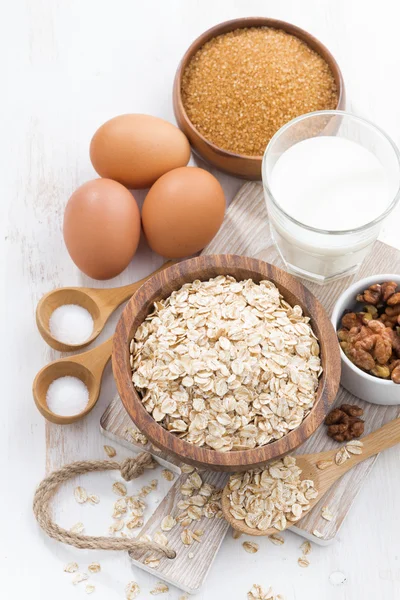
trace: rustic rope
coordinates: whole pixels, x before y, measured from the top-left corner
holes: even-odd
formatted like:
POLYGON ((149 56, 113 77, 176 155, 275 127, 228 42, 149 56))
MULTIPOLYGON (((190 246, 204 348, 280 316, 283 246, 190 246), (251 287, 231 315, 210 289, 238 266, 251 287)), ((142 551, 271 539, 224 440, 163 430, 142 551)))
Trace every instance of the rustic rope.
POLYGON ((51 537, 61 542, 83 549, 125 550, 129 551, 140 550, 145 550, 158 552, 169 558, 175 558, 176 554, 173 550, 151 541, 141 541, 136 539, 88 536, 73 533, 60 527, 52 520, 50 506, 50 502, 58 489, 63 483, 76 476, 95 471, 119 470, 123 478, 127 481, 133 480, 143 474, 145 468, 151 465, 152 458, 149 453, 143 452, 135 458, 127 458, 121 463, 106 460, 96 461, 79 461, 66 465, 52 473, 41 482, 35 493, 33 503, 33 510, 40 527, 51 537))

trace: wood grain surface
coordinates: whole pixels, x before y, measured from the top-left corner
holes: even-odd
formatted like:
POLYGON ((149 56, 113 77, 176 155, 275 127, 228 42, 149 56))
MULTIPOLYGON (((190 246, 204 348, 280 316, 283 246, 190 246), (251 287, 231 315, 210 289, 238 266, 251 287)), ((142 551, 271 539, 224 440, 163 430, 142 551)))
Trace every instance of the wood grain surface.
MULTIPOLYGON (((281 268, 282 262, 270 237, 267 213, 262 188, 259 184, 250 182, 243 185, 228 209, 223 225, 215 238, 203 252, 203 255, 214 255, 220 253, 236 252, 245 256, 257 256, 281 268)), ((341 526, 359 490, 376 458, 374 455, 358 465, 338 480, 316 504, 291 530, 321 545, 331 542, 341 526), (321 517, 321 507, 328 504, 334 516, 333 521, 327 521, 321 517), (313 535, 315 530, 319 531, 320 537, 313 535)), ((340 292, 356 279, 370 274, 400 269, 400 252, 377 241, 373 250, 357 274, 345 279, 336 281, 325 286, 303 281, 304 286, 313 292, 330 314, 334 303, 340 292)), ((345 403, 357 404, 363 408, 367 434, 389 421, 397 417, 400 413, 399 407, 393 406, 389 407, 369 404, 357 399, 341 387, 334 405, 345 403)), ((133 423, 117 397, 107 410, 101 421, 102 431, 116 439, 123 439, 126 444, 132 443, 129 431, 133 423)), ((189 562, 184 560, 178 551, 179 561, 175 563, 174 568, 164 560, 157 569, 157 575, 164 578, 164 567, 166 579, 170 582, 172 576, 176 585, 181 586, 185 576, 185 585, 198 586, 200 574, 204 577, 208 571, 204 563, 202 572, 196 572, 196 579, 187 580, 187 573, 190 568, 189 562)), ((325 426, 321 425, 312 436, 295 451, 296 454, 310 454, 338 449, 340 445, 326 435, 325 426)), ((156 516, 152 516, 151 530, 157 529, 162 519, 172 508, 176 511, 175 496, 168 496, 156 516)), ((132 331, 133 314, 130 310, 129 322, 124 325, 125 333, 123 344, 126 352, 129 336, 132 331)), ((216 536, 225 536, 226 530, 213 529, 214 539, 213 547, 219 547, 221 540, 216 536)), ((204 559, 212 562, 216 556, 214 552, 205 552, 204 559)), ((170 459, 171 455, 158 451, 158 458, 170 459)), ((121 362, 123 369, 128 359, 125 355, 121 362)), ((162 288, 161 283, 155 293, 159 293, 162 288)), ((154 447, 150 446, 148 450, 154 452, 154 447)), ((167 270, 159 276, 168 275, 167 270)), ((144 294, 143 302, 148 295, 144 294)), ((152 285, 150 280, 146 285, 152 285)), ((185 589, 197 589, 189 587, 185 589)))
POLYGON ((273 458, 294 450, 313 434, 324 418, 337 393, 340 379, 340 356, 336 333, 322 305, 298 280, 281 269, 259 260, 228 254, 205 255, 184 261, 158 273, 144 283, 127 304, 117 325, 113 343, 113 371, 119 393, 125 408, 139 429, 157 446, 169 454, 174 454, 183 461, 199 467, 228 471, 243 470, 258 466, 273 458), (251 450, 223 452, 196 446, 171 433, 155 421, 145 408, 140 395, 132 384, 129 345, 135 331, 153 309, 154 302, 170 295, 172 291, 180 289, 184 284, 198 279, 204 281, 220 275, 231 275, 239 281, 250 279, 258 283, 264 279, 272 281, 289 304, 301 306, 305 315, 311 317, 311 325, 320 343, 323 372, 320 378, 314 406, 300 426, 274 442, 251 450))
MULTIPOLYGON (((71 0, 67 2, 15 0, 6 4, 0 37, 3 87, 1 119, 2 197, 0 204, 0 261, 2 322, 3 416, 0 422, 0 451, 3 480, 0 508, 3 519, 0 567, 3 597, 69 600, 85 596, 85 582, 73 587, 70 575, 62 572, 66 563, 76 560, 83 571, 91 561, 99 560, 103 571, 90 578, 97 588, 91 598, 98 600, 123 600, 126 583, 135 579, 142 589, 139 598, 147 599, 159 576, 132 565, 126 553, 94 553, 74 551, 45 538, 35 524, 31 506, 33 491, 45 473, 75 460, 106 458, 103 445, 109 443, 99 431, 99 420, 116 393, 110 365, 106 366, 100 397, 92 412, 80 422, 62 426, 46 422, 33 403, 31 389, 34 376, 43 366, 61 355, 47 346, 37 331, 34 310, 41 296, 59 286, 114 287, 130 284, 153 272, 163 262, 142 239, 133 261, 122 274, 110 282, 97 282, 81 274, 69 258, 62 240, 62 219, 66 200, 79 185, 97 176, 90 163, 88 150, 91 136, 103 122, 121 113, 148 113, 173 122, 172 87, 177 65, 188 47, 204 31, 225 20, 258 15, 289 21, 313 34, 332 52, 341 68, 346 83, 347 109, 377 124, 400 146, 398 23, 400 19, 400 4, 394 0, 378 3, 372 0, 264 0, 136 2, 129 0, 71 0)), ((284 532, 285 544, 277 547, 265 538, 258 540, 260 550, 251 556, 242 549, 242 541, 227 535, 196 600, 244 600, 254 582, 283 595, 286 600, 344 600, 373 599, 396 600, 400 597, 399 551, 400 523, 398 515, 400 446, 383 453, 367 479, 359 472, 343 483, 342 499, 349 502, 345 487, 353 482, 360 493, 333 544, 324 548, 313 544, 308 569, 298 567, 301 539, 290 531, 284 532)), ((79 483, 102 498, 97 507, 76 505, 71 489, 61 490, 53 505, 55 515, 66 528, 81 520, 92 534, 107 533, 113 499, 111 475, 83 477, 79 483)), ((380 240, 400 249, 399 232, 400 204, 381 229, 380 240)), ((223 187, 228 205, 243 182, 210 168, 223 187)), ((112 334, 121 309, 115 311, 95 344, 103 342, 112 334)), ((384 253, 388 246, 381 246, 368 272, 387 269, 384 253)), ((184 592, 172 586, 161 600, 179 600, 184 592)), ((113 441, 119 460, 131 454, 132 449, 113 441)), ((154 502, 162 499, 169 486, 160 478, 154 502)), ((393 417, 394 408, 386 415, 377 407, 376 422, 393 417)), ((341 509, 341 496, 337 487, 332 510, 341 509)), ((146 192, 135 190, 134 195, 140 206, 146 192)), ((330 528, 324 535, 335 535, 336 521, 330 528)), ((262 236, 252 242, 262 250, 262 236)), ((273 263, 274 250, 268 251, 273 263)))
MULTIPOLYGON (((338 462, 338 453, 346 448, 350 449, 350 445, 342 444, 338 452, 338 448, 313 454, 301 454, 296 456, 296 464, 301 470, 301 479, 310 480, 314 483, 314 487, 319 495, 309 501, 309 509, 312 510, 320 500, 341 477, 369 458, 375 456, 381 452, 400 443, 400 418, 396 418, 362 438, 362 445, 357 448, 358 454, 350 450, 346 453, 348 459, 338 462), (322 469, 317 466, 322 462, 328 463, 326 467, 322 469)), ((228 482, 224 488, 222 499, 222 505, 224 516, 233 528, 239 532, 253 536, 269 536, 277 532, 276 528, 270 527, 264 531, 256 528, 251 528, 242 520, 236 519, 230 512, 231 507, 229 497, 231 490, 228 482)))

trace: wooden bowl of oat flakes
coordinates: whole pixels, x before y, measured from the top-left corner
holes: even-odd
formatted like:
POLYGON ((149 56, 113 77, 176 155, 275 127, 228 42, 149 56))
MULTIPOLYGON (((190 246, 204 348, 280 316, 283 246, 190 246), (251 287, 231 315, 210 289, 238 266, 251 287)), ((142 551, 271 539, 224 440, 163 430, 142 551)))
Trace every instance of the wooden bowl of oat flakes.
POLYGON ((287 22, 261 17, 249 17, 223 22, 208 30, 195 40, 184 55, 176 73, 173 90, 174 113, 179 126, 188 138, 194 151, 208 162, 225 172, 247 179, 261 180, 262 157, 269 141, 279 128, 294 118, 313 111, 345 108, 345 90, 341 72, 334 58, 325 46, 309 33, 287 22))
POLYGON ((340 377, 340 353, 335 331, 323 307, 308 289, 289 274, 263 261, 232 255, 206 255, 184 261, 154 275, 139 288, 127 305, 118 323, 114 338, 112 364, 118 390, 126 410, 141 432, 157 447, 187 463, 215 470, 236 471, 255 467, 293 450, 310 437, 324 418, 337 393, 340 377))

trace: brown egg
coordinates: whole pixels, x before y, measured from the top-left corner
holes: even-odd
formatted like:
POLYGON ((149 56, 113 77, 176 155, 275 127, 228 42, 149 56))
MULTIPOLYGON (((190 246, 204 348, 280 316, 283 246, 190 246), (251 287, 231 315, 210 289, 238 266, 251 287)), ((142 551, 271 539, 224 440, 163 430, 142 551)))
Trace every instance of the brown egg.
POLYGON ((148 243, 153 250, 164 257, 173 258, 188 256, 197 252, 209 243, 217 232, 223 221, 225 209, 225 199, 223 190, 217 179, 207 171, 194 167, 183 167, 171 171, 159 178, 149 191, 145 199, 142 212, 142 224, 148 243))
POLYGON ((143 188, 148 188, 161 176, 172 169, 187 165, 190 157, 190 146, 186 137, 177 127, 166 121, 153 116, 140 114, 127 114, 118 116, 104 123, 95 133, 90 143, 90 157, 94 168, 100 176, 116 180, 130 189, 143 188))
POLYGON ((139 242, 140 232, 140 214, 136 201, 130 192, 122 185, 109 179, 96 179, 87 182, 78 188, 72 195, 67 203, 64 216, 63 231, 65 243, 72 260, 81 271, 92 278, 100 280, 113 278, 125 269, 135 254, 139 242))

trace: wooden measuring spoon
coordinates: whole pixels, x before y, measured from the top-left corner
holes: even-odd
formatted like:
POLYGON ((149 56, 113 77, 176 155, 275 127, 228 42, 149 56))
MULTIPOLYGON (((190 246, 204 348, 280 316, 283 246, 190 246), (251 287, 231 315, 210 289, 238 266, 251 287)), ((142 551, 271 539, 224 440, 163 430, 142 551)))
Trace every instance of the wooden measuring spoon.
MULTIPOLYGON (((297 465, 302 469, 301 479, 312 479, 315 488, 318 492, 318 496, 310 501, 310 510, 314 507, 333 484, 348 471, 361 462, 400 442, 400 418, 397 418, 374 432, 362 438, 362 454, 356 455, 350 453, 350 458, 340 465, 335 464, 335 457, 339 449, 313 454, 295 456, 297 465), (322 470, 317 467, 317 462, 322 461, 333 461, 332 465, 322 470)), ((233 528, 242 533, 254 536, 269 536, 274 533, 279 533, 277 529, 273 528, 262 531, 248 527, 244 521, 236 519, 230 514, 229 489, 229 481, 223 490, 222 501, 222 509, 225 518, 233 528)), ((295 525, 295 522, 288 522, 288 526, 295 525)))
POLYGON ((64 352, 78 350, 85 347, 95 340, 101 332, 110 316, 118 306, 131 297, 142 284, 153 275, 174 264, 177 261, 168 261, 155 271, 137 282, 124 286, 115 288, 103 289, 80 287, 72 287, 58 288, 44 295, 38 303, 36 311, 36 320, 39 331, 43 338, 52 348, 64 352), (92 335, 85 341, 77 344, 69 344, 58 340, 51 334, 49 324, 51 314, 56 308, 68 304, 76 304, 88 310, 92 317, 94 322, 92 335))
POLYGON ((98 400, 102 376, 106 365, 111 357, 113 337, 111 337, 103 343, 95 348, 84 353, 61 359, 52 362, 42 368, 36 376, 33 385, 33 395, 37 408, 46 419, 57 424, 68 424, 76 421, 82 418, 92 410, 98 400), (46 397, 49 386, 54 380, 65 376, 72 376, 81 379, 89 391, 89 400, 87 405, 81 413, 69 416, 61 416, 51 412, 47 405, 46 397))

